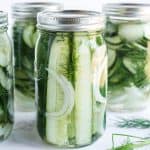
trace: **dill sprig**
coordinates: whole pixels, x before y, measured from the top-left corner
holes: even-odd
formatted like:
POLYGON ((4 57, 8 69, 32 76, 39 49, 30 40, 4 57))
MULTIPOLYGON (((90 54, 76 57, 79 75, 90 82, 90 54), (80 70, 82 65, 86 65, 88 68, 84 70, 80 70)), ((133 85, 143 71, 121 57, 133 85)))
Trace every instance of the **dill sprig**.
POLYGON ((135 150, 137 148, 142 148, 146 146, 149 146, 150 144, 150 138, 145 138, 137 137, 129 135, 119 134, 113 134, 112 136, 112 140, 113 146, 111 150, 135 150), (118 136, 127 137, 127 142, 123 144, 120 146, 115 147, 114 140, 114 136, 118 136), (139 139, 135 142, 131 142, 130 138, 134 138, 139 139))
POLYGON ((150 120, 141 118, 129 119, 122 118, 122 120, 121 118, 118 122, 117 120, 117 126, 121 128, 135 128, 142 129, 146 129, 150 128, 150 120))

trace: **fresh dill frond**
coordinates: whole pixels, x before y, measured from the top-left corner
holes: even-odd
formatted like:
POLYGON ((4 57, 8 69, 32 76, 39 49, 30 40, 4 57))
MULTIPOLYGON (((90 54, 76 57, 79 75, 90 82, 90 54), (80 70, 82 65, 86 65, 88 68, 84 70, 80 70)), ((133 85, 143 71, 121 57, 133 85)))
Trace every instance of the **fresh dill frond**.
POLYGON ((143 138, 130 135, 118 134, 113 134, 112 137, 112 141, 113 145, 111 150, 134 150, 138 148, 142 148, 146 146, 150 146, 150 138, 143 138), (115 136, 125 137, 127 138, 126 142, 122 144, 119 146, 115 146, 114 137, 115 136), (132 142, 130 139, 133 138, 137 139, 137 140, 132 142))
POLYGON ((132 143, 127 143, 127 144, 117 147, 111 150, 134 150, 134 148, 132 143))
POLYGON ((142 129, 146 129, 150 128, 150 120, 141 118, 129 119, 122 118, 122 120, 121 118, 118 122, 117 120, 117 127, 124 128, 135 128, 142 129))

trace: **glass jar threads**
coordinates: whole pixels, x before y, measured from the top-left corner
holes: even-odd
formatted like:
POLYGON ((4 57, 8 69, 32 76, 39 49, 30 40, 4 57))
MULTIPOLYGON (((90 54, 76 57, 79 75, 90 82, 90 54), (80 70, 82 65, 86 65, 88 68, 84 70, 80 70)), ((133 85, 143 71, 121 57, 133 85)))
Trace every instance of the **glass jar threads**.
POLYGON ((108 106, 110 110, 117 111, 136 111, 140 109, 145 109, 147 105, 149 108, 150 102, 150 43, 150 4, 124 4, 106 4, 103 10, 107 17, 106 22, 105 36, 105 40, 107 44, 108 52, 108 97, 109 101, 108 102, 108 106))
POLYGON ((15 81, 16 79, 15 86, 15 101, 16 107, 18 110, 25 111, 34 111, 34 74, 33 76, 34 68, 34 49, 36 41, 38 35, 38 31, 36 29, 36 19, 37 13, 45 9, 49 9, 51 11, 61 10, 61 5, 56 3, 39 3, 33 2, 35 3, 14 3, 12 7, 12 14, 14 18, 13 29, 12 28, 14 44, 15 60, 15 81))
POLYGON ((91 144, 94 141, 102 135, 105 128, 106 91, 107 87, 106 80, 107 82, 107 58, 106 47, 102 36, 103 26, 103 18, 100 13, 88 11, 65 10, 58 12, 51 12, 47 11, 39 13, 38 18, 38 24, 39 34, 38 41, 36 46, 35 59, 36 93, 37 109, 37 121, 38 131, 42 139, 51 144, 61 147, 79 147, 91 144))
POLYGON ((8 36, 7 33, 8 20, 7 13, 0 11, 0 141, 1 141, 7 138, 11 132, 13 125, 14 120, 13 117, 13 112, 14 114, 13 107, 13 98, 14 100, 13 93, 13 53, 11 44, 8 36))

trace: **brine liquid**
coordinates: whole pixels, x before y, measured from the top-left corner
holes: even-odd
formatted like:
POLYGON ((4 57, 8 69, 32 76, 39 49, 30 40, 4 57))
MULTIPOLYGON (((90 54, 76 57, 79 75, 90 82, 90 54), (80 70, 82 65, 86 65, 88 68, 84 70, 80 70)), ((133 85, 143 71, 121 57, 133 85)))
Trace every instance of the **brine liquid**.
POLYGON ((131 21, 124 22, 108 20, 106 24, 105 38, 107 45, 109 58, 108 63, 108 95, 109 103, 108 107, 113 111, 136 111, 140 109, 145 109, 149 105, 150 101, 150 70, 149 72, 150 64, 150 48, 148 33, 150 29, 148 31, 147 28, 148 24, 146 23, 131 21))
POLYGON ((96 33, 61 33, 63 32, 48 33, 45 31, 41 31, 38 43, 36 50, 35 64, 36 84, 36 99, 38 103, 38 107, 37 124, 39 133, 42 139, 48 143, 53 144, 60 147, 79 147, 91 144, 95 140, 102 135, 105 128, 105 122, 106 120, 105 115, 106 101, 105 97, 106 95, 107 65, 106 58, 107 60, 106 48, 100 32, 96 33), (59 112, 63 107, 65 102, 65 107, 70 103, 66 111, 58 117, 53 116, 53 117, 50 116, 51 112, 59 112), (68 100, 64 99, 68 97, 68 100))
POLYGON ((36 32, 36 24, 29 21, 17 21, 14 23, 13 30, 14 49, 15 59, 15 101, 16 107, 18 110, 25 111, 35 111, 34 100, 34 92, 35 94, 34 85, 34 50, 35 44, 33 44, 33 39, 35 40, 36 36, 35 38, 34 32, 36 32))

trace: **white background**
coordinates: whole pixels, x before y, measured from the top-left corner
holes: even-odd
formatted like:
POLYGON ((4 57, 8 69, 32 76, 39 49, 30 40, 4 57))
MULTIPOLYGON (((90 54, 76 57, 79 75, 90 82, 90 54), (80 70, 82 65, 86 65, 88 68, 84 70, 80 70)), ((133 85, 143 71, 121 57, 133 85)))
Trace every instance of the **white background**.
POLYGON ((63 3, 66 9, 87 9, 92 10, 101 11, 101 7, 103 3, 112 2, 110 3, 121 2, 130 2, 128 3, 135 2, 143 2, 141 3, 145 2, 150 3, 150 1, 148 0, 0 0, 0 10, 4 10, 6 11, 10 10, 11 3, 16 2, 20 2, 27 1, 31 2, 32 1, 45 1, 56 2, 63 3))
MULTIPOLYGON (((16 124, 14 128, 13 133, 8 140, 0 144, 0 150, 49 150, 57 150, 52 147, 45 145, 40 139, 36 131, 35 122, 35 114, 31 114, 27 113, 28 114, 20 113, 16 113, 16 124)), ((68 9, 87 9, 92 10, 101 11, 102 3, 111 2, 123 2, 130 2, 132 1, 130 0, 51 0, 51 2, 58 2, 63 3, 65 8, 68 9)), ((132 130, 132 132, 129 130, 125 130, 123 131, 110 126, 107 128, 106 132, 102 138, 94 144, 91 146, 81 149, 84 150, 105 150, 111 147, 111 134, 114 133, 121 133, 119 132, 126 133, 131 133, 135 135, 137 132, 136 130, 132 130)), ((16 0, 0 0, 0 10, 6 11, 10 13, 10 7, 12 2, 16 2, 16 0)), ((147 117, 149 113, 145 113, 147 114, 142 114, 147 117)), ((110 123, 111 119, 108 119, 109 124, 110 123)), ((144 133, 140 131, 139 134, 140 134, 144 133)), ((146 149, 144 150, 150 150, 150 148, 146 149)), ((47 1, 45 0, 40 0, 43 1, 47 1)), ((133 0, 132 0, 133 3, 135 1, 133 0)), ((145 1, 141 0, 143 2, 145 1)), ((22 0, 17 0, 20 1, 22 0)), ((149 0, 144 0, 147 1, 149 0)))

